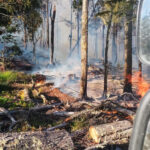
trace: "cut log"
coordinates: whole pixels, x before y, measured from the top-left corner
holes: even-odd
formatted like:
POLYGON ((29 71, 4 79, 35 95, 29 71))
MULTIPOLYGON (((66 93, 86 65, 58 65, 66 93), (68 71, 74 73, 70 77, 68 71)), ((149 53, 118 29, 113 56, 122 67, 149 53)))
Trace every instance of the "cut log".
POLYGON ((104 124, 96 126, 91 126, 89 130, 89 133, 92 138, 96 143, 100 143, 116 140, 124 138, 130 137, 132 128, 132 123, 130 121, 126 120, 122 121, 121 121, 105 124, 104 124))
POLYGON ((30 132, 14 133, 0 134, 0 149, 10 150, 19 150, 23 149, 28 150, 49 150, 56 150, 60 149, 65 150, 73 150, 74 148, 74 146, 70 136, 65 130, 61 130, 59 131, 46 131, 30 132))

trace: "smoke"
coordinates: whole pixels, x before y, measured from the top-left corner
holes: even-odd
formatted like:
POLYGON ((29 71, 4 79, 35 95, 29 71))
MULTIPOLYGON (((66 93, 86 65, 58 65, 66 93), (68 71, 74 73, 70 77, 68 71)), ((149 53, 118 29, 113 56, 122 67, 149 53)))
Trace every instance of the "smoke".
POLYGON ((81 70, 81 60, 77 57, 72 57, 63 62, 63 64, 59 64, 53 65, 55 66, 49 65, 44 67, 40 67, 38 64, 37 66, 32 73, 34 74, 38 74, 37 73, 45 75, 47 78, 47 82, 52 82, 54 83, 54 87, 60 88, 64 88, 63 87, 75 82, 78 82, 80 78, 81 70))

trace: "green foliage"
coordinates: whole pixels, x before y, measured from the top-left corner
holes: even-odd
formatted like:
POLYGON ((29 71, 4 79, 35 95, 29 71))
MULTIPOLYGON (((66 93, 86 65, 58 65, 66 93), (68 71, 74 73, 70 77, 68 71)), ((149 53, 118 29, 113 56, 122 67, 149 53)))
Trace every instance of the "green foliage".
POLYGON ((118 20, 118 14, 120 13, 119 10, 119 6, 121 2, 116 0, 103 0, 101 3, 101 11, 95 15, 98 16, 102 19, 102 20, 105 25, 109 25, 108 24, 111 18, 113 22, 117 22, 118 20), (111 17, 112 15, 112 19, 111 17))
POLYGON ((7 72, 1 72, 0 75, 0 85, 7 85, 16 81, 17 79, 17 73, 15 72, 9 71, 5 71, 7 72))
POLYGON ((4 108, 8 109, 12 110, 10 109, 21 108, 19 107, 24 108, 30 108, 34 106, 35 105, 31 102, 26 102, 22 100, 14 100, 12 96, 13 95, 9 95, 11 94, 7 92, 3 92, 2 95, 4 95, 9 94, 7 95, 11 97, 1 96, 0 97, 0 107, 4 107, 4 108))
POLYGON ((76 9, 81 9, 82 7, 82 0, 73 0, 73 8, 76 9))
POLYGON ((71 131, 76 131, 81 129, 85 127, 86 126, 88 126, 87 117, 86 116, 82 116, 79 118, 77 118, 72 121, 70 127, 71 127, 71 131))
POLYGON ((26 25, 30 39, 31 40, 33 41, 34 39, 35 33, 40 26, 42 22, 42 19, 40 15, 37 11, 33 10, 34 11, 31 11, 30 15, 25 16, 27 17, 26 20, 26 25))
MULTIPOLYGON (((42 0, 17 0, 19 1, 13 0, 5 0, 2 2, 1 0, 0 5, 0 37, 0 42, 4 44, 4 50, 2 51, 5 51, 5 46, 9 47, 8 44, 10 45, 10 43, 15 45, 11 49, 16 51, 12 53, 11 52, 11 56, 20 54, 20 50, 16 46, 17 44, 15 40, 14 36, 12 36, 12 33, 15 33, 19 31, 20 30, 19 26, 21 25, 20 23, 28 29, 28 32, 32 40, 34 39, 35 33, 40 25, 42 21, 40 14, 38 10, 41 6, 42 2, 42 0)), ((10 50, 10 48, 8 49, 10 50)))
POLYGON ((7 56, 7 57, 11 58, 15 56, 21 56, 22 55, 22 51, 21 50, 17 45, 16 43, 15 45, 11 46, 6 49, 5 53, 7 56))
POLYGON ((134 5, 133 1, 132 4, 130 1, 122 0, 102 0, 99 4, 101 7, 100 11, 98 11, 100 12, 95 15, 98 16, 102 19, 102 20, 105 25, 109 25, 108 24, 110 20, 111 14, 112 16, 112 22, 115 23, 119 23, 123 18, 124 17, 126 16, 129 10, 130 8, 131 10, 133 3, 134 5))

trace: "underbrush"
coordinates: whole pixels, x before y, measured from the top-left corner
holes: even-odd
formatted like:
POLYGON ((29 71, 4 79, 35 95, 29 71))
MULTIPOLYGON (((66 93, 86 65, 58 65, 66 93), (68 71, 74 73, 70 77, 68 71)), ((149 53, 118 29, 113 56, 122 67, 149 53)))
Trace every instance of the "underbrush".
POLYGON ((4 107, 4 108, 8 109, 23 108, 29 108, 35 105, 31 102, 27 102, 21 99, 17 96, 17 94, 20 90, 21 89, 14 88, 13 85, 15 83, 21 83, 26 84, 31 82, 32 76, 21 72, 10 71, 0 72, 0 107, 4 107))

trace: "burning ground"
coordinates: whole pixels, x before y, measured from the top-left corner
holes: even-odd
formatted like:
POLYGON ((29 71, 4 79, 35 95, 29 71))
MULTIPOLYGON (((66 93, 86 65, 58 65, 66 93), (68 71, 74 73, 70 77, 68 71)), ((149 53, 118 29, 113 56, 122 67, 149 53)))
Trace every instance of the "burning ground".
MULTIPOLYGON (((4 87, 2 95, 5 99, 1 104, 2 110, 0 114, 1 120, 0 128, 2 133, 10 132, 10 131, 14 133, 22 131, 26 132, 31 131, 37 133, 38 131, 51 133, 55 134, 58 130, 63 133, 60 133, 66 135, 64 131, 67 131, 69 137, 73 144, 73 149, 93 149, 97 147, 105 149, 109 149, 111 147, 118 147, 126 149, 128 144, 132 129, 133 120, 135 116, 135 113, 140 101, 139 91, 142 90, 145 85, 141 85, 139 81, 139 74, 135 74, 133 79, 134 85, 134 94, 123 93, 123 75, 122 70, 114 67, 109 66, 109 74, 108 83, 109 91, 107 100, 102 98, 103 86, 103 68, 102 62, 96 62, 89 65, 88 74, 88 93, 89 99, 86 101, 81 101, 78 97, 79 93, 80 72, 79 67, 74 67, 65 69, 62 66, 54 68, 51 70, 42 70, 43 75, 38 74, 34 75, 29 75, 18 73, 14 83, 12 80, 9 85, 11 91, 5 91, 4 87), (10 97, 8 93, 12 92, 14 96, 10 97), (62 71, 59 71, 61 67, 62 71)), ((147 81, 140 77, 141 83, 145 83, 147 81)))

